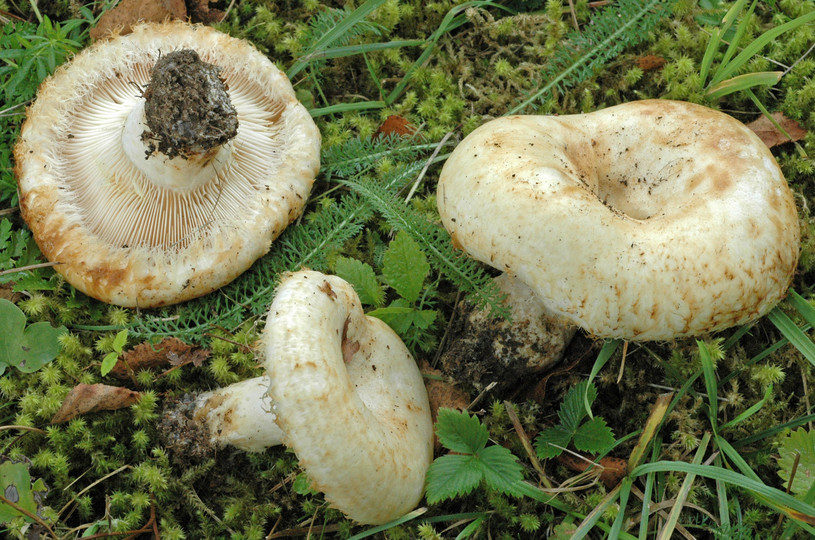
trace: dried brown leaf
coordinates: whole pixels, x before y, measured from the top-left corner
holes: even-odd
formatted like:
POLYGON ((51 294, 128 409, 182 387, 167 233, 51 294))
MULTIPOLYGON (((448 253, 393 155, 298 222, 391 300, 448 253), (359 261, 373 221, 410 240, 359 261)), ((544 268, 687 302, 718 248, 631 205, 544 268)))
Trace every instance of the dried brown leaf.
POLYGON ((416 128, 407 120, 403 117, 396 115, 389 115, 380 127, 374 133, 373 138, 390 135, 409 136, 416 132, 416 128))
POLYGON ((199 366, 211 354, 208 350, 198 349, 176 338, 169 337, 156 344, 144 342, 123 353, 112 370, 110 374, 120 379, 127 379, 129 374, 148 369, 162 367, 170 364, 174 366, 190 363, 199 366))
POLYGON ((661 68, 665 65, 666 61, 664 57, 653 55, 646 55, 636 59, 636 66, 644 71, 648 71, 661 68))
POLYGON ((771 114, 778 124, 784 128, 791 137, 790 139, 780 132, 766 116, 762 115, 752 122, 746 125, 770 148, 788 142, 799 141, 808 133, 796 121, 788 118, 780 112, 776 112, 771 114))
POLYGON ((126 388, 100 384, 79 384, 70 391, 59 410, 50 421, 51 424, 63 423, 83 414, 108 410, 116 410, 127 407, 141 400, 141 393, 126 388))
MULTIPOLYGON (((626 475, 628 462, 624 459, 607 456, 600 459, 597 463, 602 468, 598 468, 600 481, 604 484, 607 489, 611 489, 617 485, 626 475)), ((563 453, 556 458, 563 465, 576 472, 583 472, 590 466, 590 460, 583 460, 574 455, 567 453, 563 453)))

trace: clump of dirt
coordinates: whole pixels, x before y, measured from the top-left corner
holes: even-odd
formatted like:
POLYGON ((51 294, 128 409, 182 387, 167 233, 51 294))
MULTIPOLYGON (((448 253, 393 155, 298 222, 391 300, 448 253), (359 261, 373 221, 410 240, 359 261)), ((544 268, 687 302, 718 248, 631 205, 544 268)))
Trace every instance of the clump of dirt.
POLYGON ((507 302, 511 309, 511 321, 491 316, 488 309, 479 309, 467 302, 460 303, 448 334, 457 337, 440 358, 440 367, 445 374, 464 385, 472 385, 479 392, 494 382, 493 392, 499 395, 512 390, 524 379, 547 370, 562 359, 565 350, 574 335, 576 327, 548 314, 543 306, 529 289, 519 281, 508 277, 504 274, 495 279, 503 293, 507 295, 507 302))
POLYGON ((202 61, 194 50, 184 49, 161 56, 153 69, 149 85, 144 94, 146 121, 150 131, 143 134, 151 153, 156 150, 171 158, 179 156, 185 157, 202 153, 225 144, 237 134, 238 125, 237 112, 231 102, 224 83, 220 77, 220 67, 202 61))
POLYGON ((179 464, 194 464, 214 455, 216 449, 210 442, 210 434, 208 429, 203 423, 195 421, 193 417, 196 406, 196 402, 193 396, 187 394, 180 398, 168 399, 164 406, 161 416, 156 428, 161 445, 170 451, 172 460, 179 464))

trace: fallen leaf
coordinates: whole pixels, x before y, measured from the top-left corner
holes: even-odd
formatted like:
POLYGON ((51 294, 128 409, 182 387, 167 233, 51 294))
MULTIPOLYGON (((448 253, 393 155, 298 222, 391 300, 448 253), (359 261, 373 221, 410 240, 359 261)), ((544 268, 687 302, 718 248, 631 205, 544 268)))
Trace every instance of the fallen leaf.
MULTIPOLYGON (((593 470, 600 470, 599 476, 601 481, 608 490, 614 487, 626 476, 628 462, 624 459, 607 456, 602 458, 597 462, 602 468, 597 467, 593 470)), ((588 461, 567 453, 563 453, 557 457, 558 461, 565 466, 570 469, 577 472, 583 472, 589 467, 591 459, 588 461)))
POLYGON ((638 67, 644 71, 648 71, 661 68, 665 65, 666 61, 664 57, 653 55, 648 55, 637 58, 636 63, 637 67, 638 67))
POLYGON ((177 338, 169 337, 156 344, 144 342, 123 353, 109 374, 120 379, 128 379, 130 373, 135 373, 139 371, 169 365, 181 365, 187 363, 193 363, 197 366, 211 354, 208 350, 197 349, 193 346, 185 343, 177 338))
POLYGON ((416 128, 403 117, 396 115, 389 115, 381 126, 377 129, 373 135, 374 140, 375 139, 381 136, 395 135, 404 136, 408 136, 412 135, 416 132, 416 128))
POLYGON ((114 8, 106 12, 99 20, 96 26, 90 30, 90 38, 95 41, 117 31, 121 35, 130 33, 132 25, 138 22, 162 22, 168 19, 187 20, 187 12, 184 0, 124 0, 114 8))
POLYGON ((791 137, 790 139, 780 132, 766 116, 762 114, 755 120, 746 125, 770 148, 788 142, 799 141, 808 133, 797 122, 784 116, 782 112, 776 112, 771 114, 776 122, 784 128, 791 137))
MULTIPOLYGON (((469 394, 446 378, 440 370, 433 368, 426 362, 421 362, 420 368, 427 391, 431 414, 431 418, 434 424, 437 420, 438 410, 443 407, 462 411, 466 410, 471 400, 469 394)), ((438 450, 442 447, 437 436, 434 435, 434 448, 438 450)))
POLYGON ((142 394, 126 388, 100 384, 79 384, 71 390, 65 398, 61 407, 51 420, 51 424, 63 423, 83 414, 108 410, 116 410, 127 407, 139 401, 142 394))

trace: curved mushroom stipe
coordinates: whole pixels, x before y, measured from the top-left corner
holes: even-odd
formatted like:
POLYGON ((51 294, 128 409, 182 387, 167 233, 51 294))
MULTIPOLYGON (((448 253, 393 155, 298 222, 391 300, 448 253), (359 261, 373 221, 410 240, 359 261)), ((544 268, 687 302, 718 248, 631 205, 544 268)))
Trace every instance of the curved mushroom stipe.
POLYGON ((307 110, 297 101, 290 80, 265 56, 250 44, 207 27, 175 22, 138 25, 131 34, 100 41, 82 51, 42 84, 14 150, 21 211, 46 259, 59 263, 55 268, 77 289, 100 300, 128 307, 154 307, 180 302, 209 293, 231 281, 269 250, 271 242, 302 212, 319 168, 320 134, 307 110), (236 137, 196 159, 172 158, 155 152, 146 157, 149 148, 141 138, 144 129, 143 100, 138 87, 145 88, 158 55, 182 49, 195 50, 203 61, 218 66, 239 121, 236 137))
POLYGON ((441 217, 455 244, 475 258, 520 279, 537 293, 547 308, 598 337, 657 340, 702 334, 749 322, 768 312, 786 293, 797 265, 800 235, 797 212, 790 189, 770 151, 749 129, 728 115, 694 104, 664 100, 649 100, 624 104, 588 114, 564 116, 511 116, 490 121, 467 136, 446 161, 439 180, 438 204, 441 217))
POLYGON ((277 424, 282 429, 285 444, 294 450, 313 483, 333 505, 358 522, 373 524, 389 522, 415 508, 422 496, 426 472, 432 459, 433 429, 425 386, 414 359, 395 332, 381 320, 364 315, 359 299, 352 286, 340 278, 310 271, 301 271, 287 276, 276 293, 264 333, 265 365, 271 384, 269 389, 277 424))
POLYGON ((397 518, 412 510, 421 500, 426 472, 432 459, 433 428, 426 389, 415 361, 396 333, 381 320, 364 315, 358 296, 350 284, 339 278, 308 270, 285 275, 278 288, 263 333, 265 376, 237 383, 199 396, 193 418, 207 427, 213 445, 231 444, 248 451, 261 451, 281 442, 293 449, 316 489, 323 492, 332 505, 359 523, 382 524, 397 518))

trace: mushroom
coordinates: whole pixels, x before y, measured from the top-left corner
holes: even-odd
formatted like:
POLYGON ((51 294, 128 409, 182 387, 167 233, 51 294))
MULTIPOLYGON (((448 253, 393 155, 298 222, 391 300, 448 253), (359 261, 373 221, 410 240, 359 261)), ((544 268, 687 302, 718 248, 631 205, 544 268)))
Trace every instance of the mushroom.
POLYGON ((767 312, 785 295, 796 267, 800 234, 797 213, 789 187, 768 148, 748 129, 730 116, 698 105, 666 100, 645 100, 607 108, 593 113, 564 116, 512 116, 493 120, 475 130, 458 145, 443 167, 438 186, 438 211, 455 244, 474 257, 521 281, 553 313, 599 337, 644 340, 661 340, 702 334, 753 321, 767 312))
POLYGON ((323 492, 331 504, 359 523, 382 524, 411 511, 422 497, 425 475, 432 458, 433 431, 427 393, 415 361, 399 337, 383 321, 365 315, 353 287, 340 278, 311 271, 302 271, 286 275, 277 289, 262 336, 266 376, 248 380, 197 396, 192 414, 195 423, 205 426, 210 443, 217 447, 228 443, 253 453, 282 442, 294 450, 315 488, 323 492))
POLYGON ((205 294, 231 281, 269 250, 271 243, 302 211, 319 168, 320 134, 306 109, 296 99, 290 82, 271 61, 249 44, 207 27, 176 22, 136 26, 131 34, 99 42, 84 50, 42 84, 14 150, 22 213, 44 255, 72 286, 102 301, 130 307, 153 307, 175 303, 205 294))

